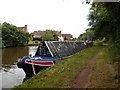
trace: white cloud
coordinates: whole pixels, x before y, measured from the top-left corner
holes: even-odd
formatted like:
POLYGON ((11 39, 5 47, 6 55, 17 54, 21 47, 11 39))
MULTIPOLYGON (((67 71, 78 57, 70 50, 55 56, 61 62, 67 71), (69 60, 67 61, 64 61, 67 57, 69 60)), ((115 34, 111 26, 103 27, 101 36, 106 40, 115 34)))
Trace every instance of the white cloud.
POLYGON ((0 6, 0 11, 2 12, 0 15, 0 21, 1 23, 6 21, 7 22, 13 24, 17 26, 23 26, 26 24, 27 24, 30 32, 32 32, 36 30, 55 29, 53 30, 62 30, 62 33, 69 33, 73 35, 75 36, 73 37, 78 37, 79 35, 80 34, 84 32, 87 27, 88 23, 89 22, 85 19, 88 17, 86 17, 89 12, 90 5, 82 4, 82 1, 80 0, 0 0, 1 5, 0 6))

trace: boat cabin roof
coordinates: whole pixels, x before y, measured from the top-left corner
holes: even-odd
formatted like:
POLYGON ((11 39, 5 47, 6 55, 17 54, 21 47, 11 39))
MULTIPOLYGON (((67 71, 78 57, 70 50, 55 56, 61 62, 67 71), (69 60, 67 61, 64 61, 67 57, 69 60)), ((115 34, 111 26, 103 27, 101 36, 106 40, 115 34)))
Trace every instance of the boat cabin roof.
POLYGON ((83 49, 87 48, 86 47, 84 44, 84 42, 76 41, 44 41, 46 42, 41 42, 40 46, 39 46, 35 55, 36 56, 43 56, 57 58, 64 58, 72 55, 78 52, 83 49))

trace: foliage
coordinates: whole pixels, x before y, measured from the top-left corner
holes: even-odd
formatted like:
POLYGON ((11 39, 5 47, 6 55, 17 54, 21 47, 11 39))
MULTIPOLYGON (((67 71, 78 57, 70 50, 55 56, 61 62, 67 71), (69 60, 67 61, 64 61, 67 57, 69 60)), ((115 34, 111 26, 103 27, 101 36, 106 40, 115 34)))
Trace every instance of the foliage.
POLYGON ((93 30, 95 35, 95 39, 101 39, 106 38, 106 41, 109 41, 110 57, 111 55, 113 59, 116 60, 120 60, 120 56, 119 56, 120 54, 118 52, 120 51, 118 51, 120 48, 120 24, 119 26, 120 20, 120 2, 94 2, 92 5, 88 20, 89 20, 89 25, 90 25, 92 30, 93 30))
POLYGON ((106 7, 105 6, 106 3, 101 3, 103 2, 99 3, 93 3, 91 10, 92 10, 90 13, 89 18, 88 18, 90 22, 89 23, 90 27, 91 25, 92 27, 95 32, 95 37, 100 39, 101 38, 102 40, 103 37, 108 38, 111 34, 115 33, 112 31, 115 31, 111 29, 113 28, 113 23, 112 25, 110 14, 108 12, 106 7))
MULTIPOLYGON (((120 38, 115 37, 113 38, 111 37, 108 43, 109 43, 109 52, 110 56, 114 61, 115 62, 120 62, 119 59, 120 61, 120 52, 119 54, 120 50, 119 52, 120 48, 120 38)), ((119 36, 120 36, 120 35, 119 34, 119 36)))
POLYGON ((40 42, 39 40, 36 44, 35 41, 30 41, 29 40, 28 45, 36 45, 40 44, 40 42))
POLYGON ((33 39, 33 34, 31 32, 29 35, 29 41, 32 41, 33 39))
POLYGON ((34 38, 33 39, 34 42, 36 40, 41 41, 41 38, 36 38, 38 37, 34 38))
POLYGON ((86 29, 86 32, 82 34, 79 35, 78 40, 85 40, 83 41, 88 40, 94 40, 94 32, 91 28, 87 28, 89 29, 86 29))
POLYGON ((98 39, 94 41, 94 45, 101 46, 108 46, 108 44, 106 42, 105 38, 104 38, 101 40, 98 39))
POLYGON ((58 36, 57 31, 49 30, 50 29, 46 30, 46 33, 42 35, 41 39, 42 37, 42 41, 58 41, 58 36))
POLYGON ((47 33, 47 34, 42 35, 42 40, 45 41, 54 41, 54 36, 53 38, 52 34, 47 33))
POLYGON ((21 30, 17 30, 19 29, 15 26, 6 22, 5 21, 2 25, 2 41, 5 46, 5 47, 16 46, 23 46, 27 44, 29 40, 30 34, 21 30))

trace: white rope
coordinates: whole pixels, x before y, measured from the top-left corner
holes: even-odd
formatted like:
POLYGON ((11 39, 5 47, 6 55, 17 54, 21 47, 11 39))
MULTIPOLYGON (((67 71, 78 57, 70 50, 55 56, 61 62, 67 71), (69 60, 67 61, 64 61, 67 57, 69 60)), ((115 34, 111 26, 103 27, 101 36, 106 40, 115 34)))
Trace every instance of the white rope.
POLYGON ((31 58, 32 66, 32 67, 34 75, 36 75, 34 65, 33 60, 31 58))
POLYGON ((36 75, 34 65, 32 58, 31 60, 32 54, 30 54, 30 59, 32 63, 32 67, 34 75, 36 75))

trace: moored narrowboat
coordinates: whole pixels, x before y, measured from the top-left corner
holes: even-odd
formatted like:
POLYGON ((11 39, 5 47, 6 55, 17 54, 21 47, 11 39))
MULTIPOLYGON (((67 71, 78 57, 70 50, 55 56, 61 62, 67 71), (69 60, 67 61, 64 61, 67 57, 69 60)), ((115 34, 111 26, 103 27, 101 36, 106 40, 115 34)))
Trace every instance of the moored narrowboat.
POLYGON ((85 49, 86 48, 86 44, 85 46, 84 42, 74 41, 63 41, 65 42, 61 41, 44 41, 46 42, 41 42, 41 44, 39 45, 35 54, 36 55, 32 57, 31 55, 28 57, 26 56, 21 59, 17 64, 17 65, 19 68, 23 68, 24 71, 26 75, 26 79, 27 78, 31 77, 36 74, 40 71, 47 68, 48 67, 54 66, 53 65, 61 60, 62 60, 80 51, 81 50, 85 49))

